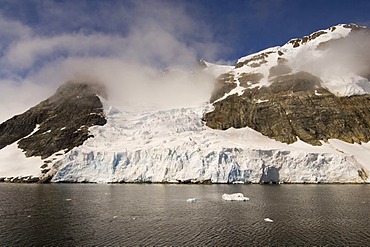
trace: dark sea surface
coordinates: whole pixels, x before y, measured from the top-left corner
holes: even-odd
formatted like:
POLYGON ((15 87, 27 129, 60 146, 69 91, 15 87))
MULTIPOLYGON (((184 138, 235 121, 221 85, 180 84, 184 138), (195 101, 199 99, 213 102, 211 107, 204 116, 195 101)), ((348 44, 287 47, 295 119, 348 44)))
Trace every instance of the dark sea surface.
POLYGON ((370 185, 184 185, 138 184, 102 185, 84 184, 4 184, 0 185, 0 246, 90 246, 95 245, 115 246, 152 245, 189 246, 277 246, 290 245, 370 246, 370 185), (223 193, 235 193, 240 192, 251 199, 245 202, 231 201, 223 201, 221 197, 223 193), (196 203, 186 202, 190 198, 198 198, 196 203), (265 218, 273 219, 273 223, 265 222, 265 218))

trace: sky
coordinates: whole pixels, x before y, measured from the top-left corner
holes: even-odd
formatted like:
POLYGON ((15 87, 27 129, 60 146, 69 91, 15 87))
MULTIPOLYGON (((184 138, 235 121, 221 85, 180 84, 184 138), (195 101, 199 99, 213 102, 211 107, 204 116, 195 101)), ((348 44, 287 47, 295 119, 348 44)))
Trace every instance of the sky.
MULTIPOLYGON (((169 67, 193 68, 201 58, 211 62, 223 64, 234 64, 238 58, 272 46, 282 45, 293 38, 300 37, 340 23, 356 23, 370 27, 370 0, 310 0, 129 0, 77 0, 0 0, 0 122, 14 115, 22 112, 49 96, 65 81, 88 76, 117 85, 125 84, 125 89, 134 84, 140 85, 138 91, 151 80, 155 81, 157 72, 169 67)), ((187 91, 194 93, 193 87, 187 91)), ((189 77, 182 80, 188 81, 189 77)))

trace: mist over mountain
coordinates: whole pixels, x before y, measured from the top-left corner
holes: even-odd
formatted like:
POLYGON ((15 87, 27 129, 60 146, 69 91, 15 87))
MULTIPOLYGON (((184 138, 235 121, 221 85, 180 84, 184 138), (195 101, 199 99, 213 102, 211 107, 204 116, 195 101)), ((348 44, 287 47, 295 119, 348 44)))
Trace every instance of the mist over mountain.
MULTIPOLYGON (((93 182, 101 183, 116 182, 228 183, 358 183, 369 182, 369 168, 367 158, 370 153, 370 96, 369 29, 355 24, 340 24, 303 37, 290 40, 285 45, 270 48, 241 58, 233 65, 219 65, 202 60, 186 68, 170 64, 164 69, 150 66, 144 61, 130 63, 126 60, 108 58, 68 59, 59 64, 64 72, 71 70, 72 80, 61 86, 55 94, 21 114, 11 118, 0 125, 0 177, 5 181, 93 182)), ((8 54, 9 61, 23 50, 27 42, 17 44, 8 54)), ((168 56, 181 56, 189 53, 186 49, 180 53, 176 48, 168 56)), ((25 67, 33 61, 31 56, 20 64, 13 64, 25 67)), ((74 37, 66 37, 65 41, 74 43, 74 37)), ((53 80, 46 66, 43 71, 53 80)), ((117 39, 117 43, 129 41, 117 39)), ((56 76, 56 81, 64 77, 56 76)))

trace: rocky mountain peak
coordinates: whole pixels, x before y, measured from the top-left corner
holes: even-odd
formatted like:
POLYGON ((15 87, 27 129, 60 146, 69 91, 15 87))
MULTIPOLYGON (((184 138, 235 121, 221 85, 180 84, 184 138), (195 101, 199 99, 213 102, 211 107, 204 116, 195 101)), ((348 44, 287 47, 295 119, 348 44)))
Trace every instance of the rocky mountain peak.
POLYGON ((77 96, 81 97, 94 94, 98 95, 106 99, 108 99, 106 88, 104 85, 98 82, 73 81, 67 81, 67 82, 61 85, 57 90, 53 97, 59 98, 62 97, 72 97, 77 96))
MULTIPOLYGON (((273 47, 239 59, 235 67, 227 72, 218 76, 216 85, 210 100, 213 104, 215 110, 204 115, 204 119, 209 127, 216 129, 240 128, 249 127, 269 137, 285 143, 293 143, 299 139, 314 145, 321 145, 323 140, 338 139, 351 143, 370 142, 370 112, 369 101, 370 85, 368 74, 362 75, 357 72, 355 66, 346 66, 346 73, 327 73, 328 69, 336 68, 336 62, 331 56, 324 57, 323 46, 328 49, 338 45, 338 41, 345 40, 346 53, 347 59, 352 56, 350 52, 356 53, 356 57, 363 63, 359 65, 365 73, 370 71, 369 60, 361 58, 362 54, 358 52, 359 38, 353 32, 361 31, 365 37, 360 37, 363 44, 370 40, 370 35, 365 35, 370 30, 355 24, 341 24, 325 30, 320 30, 302 38, 293 39, 281 47, 273 47), (350 49, 353 45, 357 49, 350 49)), ((348 64, 344 62, 337 65, 342 66, 348 64)), ((333 50, 339 50, 337 46, 333 50)))
POLYGON ((103 107, 98 95, 106 97, 105 87, 97 83, 91 83, 71 81, 59 87, 55 94, 27 111, 8 120, 0 125, 0 149, 15 142, 18 142, 18 147, 25 151, 26 156, 40 156, 44 159, 59 151, 67 151, 82 144, 87 139, 94 136, 89 135, 88 128, 94 125, 104 125, 106 121, 103 111, 103 107))

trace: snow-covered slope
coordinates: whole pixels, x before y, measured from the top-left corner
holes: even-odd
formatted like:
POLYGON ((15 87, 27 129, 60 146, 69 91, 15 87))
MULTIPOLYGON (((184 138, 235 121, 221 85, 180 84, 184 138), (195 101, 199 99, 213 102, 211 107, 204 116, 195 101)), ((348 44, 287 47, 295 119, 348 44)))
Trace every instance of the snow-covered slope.
MULTIPOLYGON (((370 182, 368 175, 370 171, 370 143, 352 144, 334 139, 323 142, 321 146, 314 146, 299 140, 291 144, 276 141, 248 127, 236 129, 219 130, 208 128, 203 120, 205 113, 215 110, 212 103, 198 101, 190 106, 180 107, 156 107, 143 105, 138 108, 116 108, 107 101, 100 97, 104 110, 106 125, 89 127, 89 134, 95 137, 86 139, 82 145, 66 151, 62 150, 43 160, 39 157, 23 158, 23 153, 14 143, 0 150, 0 178, 31 175, 51 178, 51 182, 95 182, 99 183, 118 182, 152 182, 235 183, 270 183, 355 183, 370 182), (43 175, 40 168, 43 164, 43 175)), ((244 90, 269 86, 278 75, 291 75, 297 72, 306 71, 320 78, 323 86, 336 95, 346 96, 370 93, 370 87, 368 79, 352 72, 344 71, 334 63, 326 70, 311 64, 313 58, 323 63, 332 58, 329 51, 323 48, 325 44, 348 36, 354 26, 348 25, 339 25, 326 30, 319 31, 301 39, 294 39, 280 47, 274 47, 239 59, 236 66, 224 66, 203 62, 205 66, 204 70, 215 77, 225 74, 231 75, 235 80, 236 87, 214 102, 219 103, 232 94, 242 95, 244 90), (246 75, 257 75, 258 81, 243 81, 246 75)), ((262 99, 257 99, 257 104, 266 102, 262 99)))
MULTIPOLYGON (((238 83, 243 74, 262 74, 262 79, 257 83, 251 84, 249 88, 268 86, 273 82, 274 76, 270 69, 276 67, 281 63, 290 70, 283 73, 285 75, 293 74, 302 71, 308 72, 318 77, 323 81, 322 86, 326 88, 331 92, 339 96, 346 96, 364 94, 370 93, 370 84, 367 78, 355 73, 352 66, 360 66, 353 60, 358 58, 361 54, 356 54, 361 48, 355 46, 361 46, 361 42, 367 42, 369 37, 366 39, 358 38, 351 44, 353 47, 348 46, 345 42, 332 46, 331 49, 324 49, 328 43, 337 41, 349 36, 352 30, 365 29, 365 27, 358 26, 354 24, 339 24, 328 29, 318 31, 302 38, 293 39, 282 46, 272 47, 250 55, 240 58, 237 62, 236 67, 228 72, 233 74, 238 83), (360 40, 359 44, 355 43, 360 40)), ((238 93, 241 89, 238 84, 239 89, 231 93, 238 93)), ((365 53, 361 55, 367 56, 365 53)))
POLYGON ((234 66, 226 65, 220 65, 204 61, 205 60, 200 61, 205 65, 204 72, 205 70, 208 74, 209 73, 215 77, 217 77, 234 69, 234 66))

